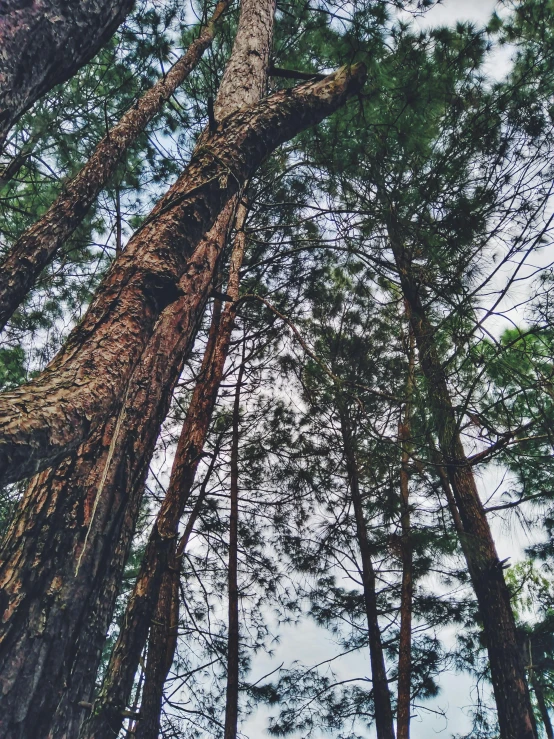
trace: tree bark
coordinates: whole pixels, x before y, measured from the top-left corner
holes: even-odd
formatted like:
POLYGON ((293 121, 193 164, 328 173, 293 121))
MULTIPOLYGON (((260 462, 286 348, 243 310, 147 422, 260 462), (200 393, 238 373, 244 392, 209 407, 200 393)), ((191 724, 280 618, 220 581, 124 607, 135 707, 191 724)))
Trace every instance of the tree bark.
POLYGON ((171 569, 167 569, 163 574, 156 607, 149 634, 147 659, 139 720, 134 735, 136 739, 158 739, 163 698, 163 688, 172 664, 177 643, 179 616, 179 570, 177 564, 171 569))
POLYGON ((232 428, 232 443, 230 465, 230 504, 229 537, 228 584, 228 638, 227 661, 226 705, 224 731, 224 739, 236 739, 238 722, 239 666, 239 603, 238 580, 238 505, 239 493, 238 480, 240 401, 240 392, 245 368, 244 351, 238 374, 234 402, 232 428))
POLYGON ((362 564, 362 571, 364 598, 368 628, 370 659, 371 665, 377 739, 395 739, 392 708, 378 618, 378 607, 376 593, 376 579, 369 546, 369 541, 360 488, 355 445, 346 411, 341 411, 341 424, 347 473, 355 517, 358 543, 362 564))
POLYGON ((0 330, 4 327, 33 285, 42 270, 81 223, 101 190, 106 186, 126 152, 175 91, 195 68, 214 37, 216 24, 231 0, 220 0, 212 17, 195 41, 164 77, 145 93, 100 142, 92 156, 76 176, 66 186, 44 215, 17 240, 0 265, 0 330))
POLYGON ((196 148, 189 166, 157 206, 109 271, 82 322, 75 328, 61 352, 37 379, 0 397, 0 485, 24 478, 59 461, 90 436, 108 415, 116 413, 129 379, 153 333, 155 324, 163 310, 200 293, 195 283, 191 289, 183 275, 200 240, 215 221, 224 205, 235 195, 265 157, 280 144, 305 128, 318 122, 338 108, 359 89, 365 78, 364 66, 343 67, 322 81, 304 84, 275 94, 254 106, 242 108, 228 117, 208 136, 204 136, 196 148))
MULTIPOLYGON (((192 308, 184 297, 167 309, 129 385, 123 409, 62 464, 37 476, 30 484, 6 538, 0 565, 0 593, 3 618, 0 624, 0 683, 3 691, 0 731, 1 739, 75 738, 76 734, 67 727, 80 723, 84 717, 77 707, 79 701, 90 701, 96 672, 140 504, 145 478, 161 424, 169 407, 172 391, 180 375, 186 352, 205 302, 197 300, 192 308)), ((232 213, 232 203, 223 213, 206 240, 200 245, 190 266, 189 281, 197 284, 201 275, 208 280, 226 237, 226 226, 232 213)))
MULTIPOLYGON (((199 377, 193 393, 178 445, 167 492, 149 538, 137 580, 126 609, 124 624, 112 653, 102 688, 93 714, 82 734, 82 739, 100 738, 111 732, 116 734, 121 726, 122 712, 127 706, 140 656, 145 644, 157 599, 162 576, 167 567, 174 549, 179 522, 189 497, 207 435, 223 374, 235 317, 235 303, 228 303, 221 317, 215 312, 199 377)), ((235 300, 238 296, 239 276, 245 246, 244 227, 245 207, 240 205, 237 215, 238 230, 232 257, 227 294, 235 300)))
POLYGON ((69 79, 105 45, 132 8, 135 0, 43 0, 39 3, 25 0, 4 0, 0 6, 0 152, 10 128, 38 99, 56 85, 69 79))
POLYGON ((446 377, 433 340, 434 332, 421 299, 420 287, 413 273, 409 254, 396 234, 396 226, 392 221, 389 225, 389 237, 409 313, 423 373, 427 381, 429 401, 437 431, 440 450, 451 486, 465 534, 464 551, 478 602, 486 640, 502 739, 536 739, 537 731, 523 664, 517 640, 515 623, 510 603, 510 598, 485 512, 478 493, 472 469, 467 460, 459 432, 446 377))
POLYGON ((536 698, 545 732, 547 739, 554 739, 554 730, 548 711, 543 689, 537 677, 533 673, 532 681, 532 685, 536 698))
POLYGON ((407 342, 408 372, 406 386, 406 401, 403 418, 399 425, 399 437, 401 445, 400 488, 402 578, 401 589, 400 624, 398 670, 397 727, 397 739, 409 739, 410 733, 411 682, 412 662, 411 656, 412 636, 413 576, 413 557, 411 537, 411 527, 409 497, 409 470, 411 446, 411 414, 414 385, 414 346, 413 333, 410 329, 407 342))

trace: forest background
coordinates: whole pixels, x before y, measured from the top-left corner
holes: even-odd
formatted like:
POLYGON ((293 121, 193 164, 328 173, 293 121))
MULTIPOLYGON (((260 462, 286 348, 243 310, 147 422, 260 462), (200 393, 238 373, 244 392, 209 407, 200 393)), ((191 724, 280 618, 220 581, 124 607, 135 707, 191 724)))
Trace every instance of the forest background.
MULTIPOLYGON (((202 381, 216 332, 233 331, 222 353, 224 373, 180 522, 184 555, 172 569, 172 629, 156 634, 156 615, 132 622, 145 637, 122 707, 121 737, 139 734, 150 664, 156 667, 156 638, 171 650, 158 718, 161 736, 231 736, 233 702, 240 734, 355 737, 386 737, 387 718, 376 711, 378 651, 385 669, 383 688, 396 715, 401 705, 400 674, 407 675, 412 738, 436 732, 479 739, 516 736, 499 727, 487 654, 487 617, 470 584, 478 567, 460 500, 451 498, 458 469, 471 462, 511 598, 520 660, 529 685, 537 736, 550 736, 554 670, 552 545, 553 280, 551 250, 553 7, 548 1, 436 3, 279 3, 263 94, 319 79, 344 63, 365 62, 369 80, 340 111, 283 144, 250 176, 205 304, 196 316, 193 337, 152 455, 125 571, 110 586, 117 597, 92 695, 81 695, 84 736, 96 736, 93 719, 104 720, 106 697, 124 685, 116 658, 129 622, 124 614, 151 535, 174 483, 172 469, 187 409, 202 381), (447 444, 444 420, 450 410, 465 451, 447 444), (421 356, 438 357, 435 370, 425 371, 421 356), (400 658, 408 632, 409 671, 400 658), (429 322, 419 338, 414 314, 429 322), (435 396, 443 376, 449 399, 435 396), (376 622, 369 626, 373 593, 376 622), (432 334, 434 347, 419 343, 432 334)), ((194 69, 130 147, 72 234, 63 240, 4 327, 0 352, 0 381, 7 394, 40 377, 81 319, 112 263, 124 256, 132 233, 157 226, 149 212, 222 117, 217 91, 232 45, 239 7, 232 3, 215 27, 215 38, 194 69)), ((120 118, 171 65, 211 17, 212 3, 140 2, 101 52, 65 83, 42 96, 8 133, 0 162, 0 240, 5 255, 39 219, 120 118)), ((29 472, 23 457, 2 493, 0 512, 8 553, 26 502, 20 503, 29 472)), ((93 550, 87 530, 76 563, 93 550)), ((161 282, 155 300, 169 289, 161 282)))

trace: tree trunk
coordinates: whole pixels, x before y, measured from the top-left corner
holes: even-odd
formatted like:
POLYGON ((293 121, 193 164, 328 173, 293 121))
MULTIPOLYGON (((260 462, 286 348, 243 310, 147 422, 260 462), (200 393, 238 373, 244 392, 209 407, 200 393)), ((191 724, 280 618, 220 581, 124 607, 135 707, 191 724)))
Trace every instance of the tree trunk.
POLYGON ((56 85, 69 79, 105 45, 132 8, 134 0, 43 0, 39 3, 25 0, 3 0, 0 10, 0 151, 10 128, 39 98, 56 85))
POLYGON ((376 593, 376 579, 370 552, 368 535, 359 483, 358 468, 353 437, 348 419, 345 412, 341 412, 341 427, 348 478, 356 522, 358 544, 361 556, 364 597, 368 627, 369 646, 375 711, 375 719, 377 739, 395 739, 392 708, 378 618, 378 609, 376 593))
MULTIPOLYGON (((117 734, 121 723, 122 712, 128 703, 134 677, 147 637, 158 595, 161 579, 173 551, 179 523, 188 500, 207 435, 223 373, 234 322, 235 308, 234 303, 228 303, 221 317, 215 310, 208 342, 199 377, 193 393, 178 445, 168 488, 147 545, 135 587, 127 605, 124 621, 125 627, 120 633, 112 653, 102 688, 94 713, 82 733, 82 739, 99 738, 110 732, 117 734)), ((238 230, 232 257, 227 294, 235 300, 238 296, 239 276, 245 245, 244 230, 245 207, 241 205, 237 216, 238 230)))
POLYGON ((148 651, 140 713, 140 718, 134 734, 135 739, 158 739, 163 697, 163 687, 172 664, 177 643, 179 615, 179 570, 176 566, 171 569, 167 569, 163 574, 157 603, 149 634, 148 651))
POLYGON ((397 729, 397 739, 409 739, 410 733, 411 682, 412 662, 411 656, 412 632, 413 580, 413 558, 411 538, 411 528, 409 498, 409 470, 411 446, 411 414, 414 383, 414 348, 413 333, 410 329, 408 337, 408 373, 406 385, 406 401, 403 420, 399 423, 399 437, 401 445, 400 488, 402 575, 401 591, 400 624, 398 670, 397 729))
POLYGON ((239 604, 238 581, 238 498, 239 494, 238 483, 240 393, 244 372, 244 351, 238 374, 234 402, 232 428, 232 442, 230 466, 230 505, 229 538, 228 585, 228 635, 226 705, 224 731, 224 739, 236 739, 238 722, 239 666, 239 604))
POLYGON ((532 685, 540 712, 542 721, 547 739, 554 739, 554 730, 548 711, 543 689, 537 677, 533 673, 532 681, 532 685))
MULTIPOLYGON (((205 304, 199 302, 194 311, 180 310, 179 300, 167 309, 140 365, 132 377, 123 407, 117 417, 95 432, 91 439, 59 466, 40 474, 31 482, 6 537, 0 568, 3 619, 0 625, 0 678, 3 691, 0 738, 17 739, 75 737, 66 727, 82 720, 84 714, 76 708, 79 701, 89 701, 99 660, 141 500, 144 481, 162 421, 168 411, 173 387, 180 376, 188 343, 205 304)), ((221 250, 230 213, 224 212, 203 247, 197 250, 189 279, 194 282, 206 258, 214 263, 221 250)))
POLYGON ((430 323, 420 297, 419 285, 412 272, 410 256, 397 239, 394 224, 389 227, 389 235, 419 355, 421 367, 427 382, 429 400, 437 430, 439 445, 465 534, 464 551, 478 602, 486 640, 502 739, 536 739, 537 733, 524 667, 517 641, 515 623, 510 603, 510 598, 487 519, 477 489, 472 469, 468 463, 460 436, 446 378, 433 340, 434 328, 430 323))
POLYGON ((189 166, 153 211, 109 271, 82 322, 75 328, 61 352, 37 379, 0 397, 0 485, 24 478, 59 461, 90 436, 107 416, 115 414, 131 375, 153 333, 156 322, 164 310, 200 295, 200 288, 184 274, 199 242, 214 223, 223 207, 236 194, 265 157, 281 143, 307 127, 318 122, 338 108, 359 89, 365 78, 365 69, 360 65, 350 68, 344 67, 325 79, 276 93, 255 106, 242 108, 228 117, 198 143, 189 166))
POLYGON ((184 552, 207 493, 207 485, 214 467, 217 455, 216 448, 209 468, 173 559, 173 565, 163 573, 155 614, 150 629, 148 644, 148 658, 139 720, 135 730, 135 739, 158 739, 163 699, 163 689, 172 664, 177 643, 177 628, 168 630, 162 625, 169 624, 178 624, 179 616, 179 563, 184 552), (173 589, 171 598, 166 597, 170 582, 173 589), (172 573, 178 573, 175 578, 172 573))
POLYGON ((106 135, 98 145, 94 153, 78 174, 64 188, 62 192, 40 220, 26 231, 14 244, 0 266, 0 330, 4 327, 31 288, 42 270, 81 223, 101 190, 105 187, 125 153, 175 91, 194 69, 213 40, 216 24, 231 0, 220 0, 211 19, 185 53, 170 70, 167 75, 142 96, 137 102, 106 135))

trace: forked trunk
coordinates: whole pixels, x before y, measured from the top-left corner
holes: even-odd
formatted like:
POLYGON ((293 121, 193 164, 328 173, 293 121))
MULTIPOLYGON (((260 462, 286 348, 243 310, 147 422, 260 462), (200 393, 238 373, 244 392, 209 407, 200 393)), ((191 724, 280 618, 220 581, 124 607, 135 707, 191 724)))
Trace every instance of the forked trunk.
POLYGON ((439 446, 465 534, 463 547, 478 602, 485 635, 502 739, 536 739, 537 731, 523 664, 517 640, 515 623, 510 603, 510 596, 483 506, 479 497, 472 469, 468 463, 459 432, 446 377, 433 340, 434 328, 430 323, 420 297, 420 287, 412 272, 410 257, 396 236, 394 224, 390 224, 389 234, 404 296, 407 303, 422 370, 427 382, 429 400, 438 434, 439 446))
POLYGON ((0 153, 9 130, 25 111, 54 86, 67 80, 81 67, 89 61, 107 42, 132 8, 135 0, 43 0, 39 2, 22 2, 18 0, 3 0, 0 10, 0 153))
POLYGON ((354 442, 348 418, 345 411, 341 411, 341 426, 348 479, 355 517, 358 543, 361 558, 364 598, 368 628, 368 633, 377 739, 395 739, 391 702, 378 617, 378 609, 376 589, 376 579, 371 556, 368 533, 359 483, 359 475, 354 442))
POLYGON ((230 507, 229 532, 228 587, 228 638, 227 661, 226 705, 224 731, 224 739, 236 739, 238 722, 239 668, 239 603, 238 580, 238 507, 239 492, 238 481, 240 394, 244 371, 244 353, 238 374, 234 402, 232 428, 232 441, 230 465, 230 507))
MULTIPOLYGON (((82 443, 111 415, 116 415, 130 378, 154 332, 154 328, 163 311, 201 292, 195 281, 187 281, 185 273, 199 243, 218 218, 224 206, 237 194, 264 158, 283 142, 329 115, 360 89, 365 77, 363 65, 343 68, 321 81, 303 84, 291 90, 279 92, 253 106, 247 106, 233 113, 199 141, 190 164, 133 237, 107 274, 83 320, 72 332, 65 346, 45 371, 32 382, 0 396, 0 484, 24 478, 59 461, 82 443)), ((198 266, 201 285, 210 284, 202 275, 208 267, 198 266)))
MULTIPOLYGON (((99 143, 91 157, 81 170, 66 186, 44 215, 20 237, 9 251, 0 266, 0 331, 28 293, 42 270, 81 223, 101 190, 106 186, 125 153, 167 101, 193 70, 214 38, 215 26, 231 0, 220 0, 211 19, 188 49, 163 78, 144 94, 99 143)), ((121 245, 120 220, 118 216, 118 252, 121 245)), ((115 206, 119 211, 119 198, 115 206)))

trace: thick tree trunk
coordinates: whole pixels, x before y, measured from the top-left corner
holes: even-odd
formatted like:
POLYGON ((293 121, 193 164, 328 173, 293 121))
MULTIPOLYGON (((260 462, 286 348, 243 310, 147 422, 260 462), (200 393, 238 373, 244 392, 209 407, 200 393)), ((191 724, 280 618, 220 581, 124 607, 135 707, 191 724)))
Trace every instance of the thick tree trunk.
POLYGON ((228 587, 228 638, 227 661, 226 705, 224 731, 224 739, 236 739, 238 722, 239 668, 239 603, 238 580, 238 507, 239 491, 238 482, 240 399, 240 394, 244 371, 244 356, 240 366, 237 380, 234 403, 232 427, 232 441, 230 465, 230 507, 229 532, 228 587))
POLYGON ((412 638, 413 574, 413 561, 409 496, 409 470, 411 446, 411 414, 414 379, 414 356, 413 333, 410 329, 408 339, 408 373, 406 385, 406 401, 403 418, 399 425, 399 437, 401 448, 400 489, 401 531, 402 576, 401 591, 400 624, 398 670, 397 727, 397 739, 409 739, 410 733, 411 682, 412 664, 411 654, 412 638))
POLYGON ((110 38, 132 8, 135 0, 42 0, 38 3, 25 0, 4 0, 0 6, 0 151, 10 128, 38 99, 54 86, 67 80, 94 56, 110 38))
POLYGON ((472 469, 468 463, 460 436, 446 378, 433 340, 434 328, 430 323, 420 297, 419 285, 412 272, 410 256, 400 243, 391 224, 389 234, 404 296, 406 300, 423 373, 427 381, 429 400, 437 430, 439 445, 465 534, 464 551, 478 602, 486 640, 502 739, 536 739, 537 733, 524 667, 517 641, 515 623, 510 603, 510 598, 487 519, 477 489, 472 469))
MULTIPOLYGON (((0 574, 3 619, 0 625, 0 682, 3 691, 0 733, 1 739, 75 738, 67 727, 81 721, 84 716, 77 706, 80 701, 89 701, 100 656, 140 503, 145 477, 161 424, 169 407, 172 391, 182 369, 186 350, 204 306, 202 299, 189 304, 193 291, 187 289, 187 296, 168 307, 129 385, 124 406, 115 418, 96 431, 89 441, 56 468, 40 474, 29 486, 3 546, 0 574)), ((191 262, 188 279, 197 285, 201 276, 208 281, 226 237, 225 228, 233 209, 229 205, 191 262)))
POLYGON ((65 346, 48 368, 35 381, 0 396, 0 484, 21 479, 57 462, 83 442, 118 407, 130 377, 144 351, 162 311, 200 292, 194 281, 191 288, 183 276, 193 252, 222 209, 237 192, 266 156, 280 144, 305 128, 318 122, 338 108, 359 89, 365 78, 364 67, 341 68, 324 80, 301 85, 291 90, 281 91, 252 107, 242 108, 225 119, 211 135, 203 137, 195 150, 190 164, 128 244, 107 275, 82 322, 72 333, 65 346))
POLYGON ((125 153, 179 86, 194 69, 213 40, 217 22, 231 0, 220 0, 211 19, 185 53, 161 80, 145 93, 100 142, 92 156, 77 175, 64 188, 62 192, 40 220, 26 231, 13 246, 0 266, 0 330, 4 327, 31 288, 42 270, 51 260, 57 251, 81 223, 100 191, 105 187, 125 153))
MULTIPOLYGON (((222 316, 215 312, 198 381, 194 390, 178 445, 168 488, 147 545, 136 584, 127 606, 124 619, 125 627, 121 631, 111 656, 103 686, 94 713, 82 733, 82 739, 99 738, 110 732, 117 734, 121 723, 122 711, 127 707, 140 655, 144 647, 158 597, 161 579, 173 552, 179 523, 188 500, 207 435, 223 373, 234 322, 235 308, 234 303, 228 303, 222 316)), ((238 296, 239 272, 244 252, 245 243, 243 227, 245 211, 241 204, 237 217, 238 232, 233 252, 227 294, 235 300, 238 296)))
POLYGON ((346 413, 342 411, 341 416, 341 427, 347 471, 356 524, 358 544, 361 556, 364 597, 368 627, 369 646, 375 713, 375 719, 377 739, 395 739, 392 708, 378 618, 378 608, 376 592, 376 578, 373 566, 359 482, 358 467, 352 434, 346 413))

